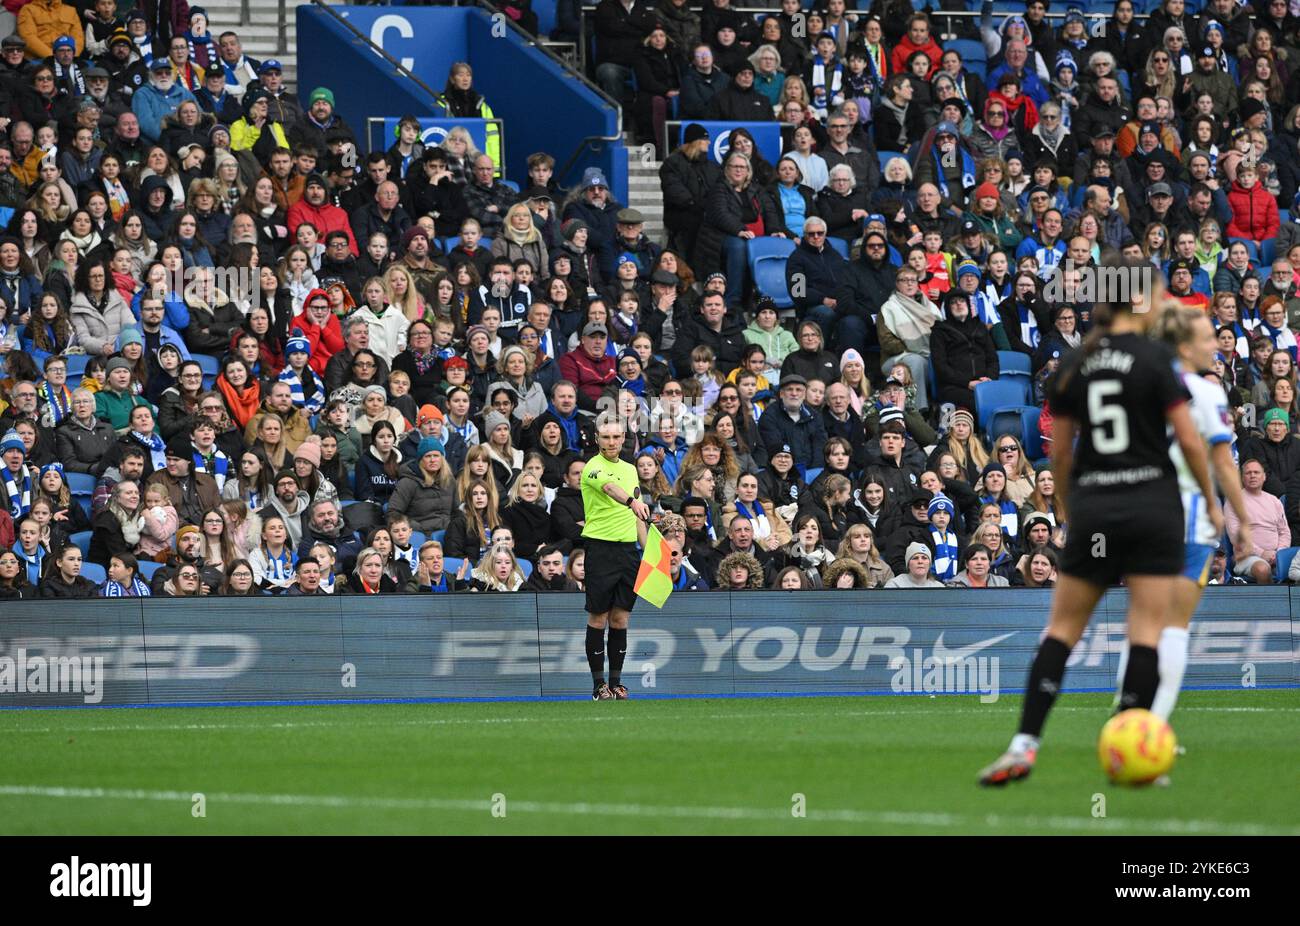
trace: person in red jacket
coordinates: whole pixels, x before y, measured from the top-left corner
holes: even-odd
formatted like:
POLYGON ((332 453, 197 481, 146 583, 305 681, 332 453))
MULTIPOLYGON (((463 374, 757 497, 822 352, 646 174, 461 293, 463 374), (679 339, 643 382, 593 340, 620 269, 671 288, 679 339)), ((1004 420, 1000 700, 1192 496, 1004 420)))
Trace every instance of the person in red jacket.
POLYGON ((318 288, 311 291, 305 300, 303 313, 292 318, 290 332, 297 328, 310 343, 309 365, 314 372, 323 377, 326 365, 331 357, 344 347, 345 342, 338 319, 331 310, 327 293, 318 288))
POLYGON ((1259 246, 1263 240, 1277 237, 1281 225, 1276 200, 1259 185, 1257 168, 1252 164, 1243 163, 1237 170, 1237 177, 1226 196, 1232 213, 1232 218, 1226 229, 1226 237, 1247 239, 1259 246))
POLYGON ((324 241, 329 233, 336 230, 345 232, 348 238, 350 250, 353 257, 359 257, 359 249, 353 234, 347 212, 329 201, 326 182, 319 173, 311 173, 305 180, 303 196, 288 209, 286 221, 291 236, 296 236, 297 229, 304 221, 316 228, 318 240, 324 241))
POLYGON ((944 50, 931 37, 929 16, 923 12, 916 12, 908 21, 908 30, 894 49, 890 64, 890 72, 896 74, 907 73, 907 61, 916 51, 924 51, 931 61, 932 72, 938 72, 944 50))
POLYGON ((605 388, 615 378, 617 359, 607 354, 608 329, 602 324, 591 321, 582 331, 579 346, 559 358, 558 365, 561 378, 574 384, 578 393, 579 406, 582 410, 594 412, 598 411, 598 402, 605 388))

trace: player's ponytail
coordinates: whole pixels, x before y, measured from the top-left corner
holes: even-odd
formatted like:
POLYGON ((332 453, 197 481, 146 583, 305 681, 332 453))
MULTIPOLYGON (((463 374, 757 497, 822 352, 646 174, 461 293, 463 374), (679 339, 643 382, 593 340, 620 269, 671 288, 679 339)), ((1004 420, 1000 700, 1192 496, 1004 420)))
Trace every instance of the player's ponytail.
MULTIPOLYGON (((1148 261, 1125 258, 1109 258, 1103 261, 1099 269, 1104 279, 1108 279, 1110 284, 1118 289, 1117 280, 1121 277, 1125 278, 1126 284, 1123 288, 1129 297, 1095 303, 1091 314, 1093 326, 1082 342, 1079 352, 1081 361, 1095 353, 1103 339, 1110 333, 1110 329, 1117 317, 1134 314, 1135 302, 1141 301, 1144 306, 1150 306, 1155 295, 1154 276, 1154 266, 1148 261)), ((1065 388, 1081 363, 1073 363, 1063 367, 1060 373, 1060 388, 1065 388)))
POLYGON ((1150 331, 1152 337, 1170 347, 1176 353, 1179 347, 1189 341, 1194 335, 1196 322, 1205 316, 1200 310, 1179 305, 1175 306, 1171 305, 1162 310, 1152 324, 1150 331))

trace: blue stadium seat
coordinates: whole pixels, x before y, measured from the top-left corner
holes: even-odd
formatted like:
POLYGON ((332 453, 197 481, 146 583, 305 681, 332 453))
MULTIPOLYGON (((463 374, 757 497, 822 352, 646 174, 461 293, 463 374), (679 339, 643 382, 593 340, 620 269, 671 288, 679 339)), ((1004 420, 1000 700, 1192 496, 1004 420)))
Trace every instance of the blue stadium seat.
POLYGON ((1291 220, 1290 213, 1288 209, 1283 209, 1279 208, 1279 218, 1281 223, 1284 224, 1291 220))
POLYGON ((1300 551, 1300 547, 1293 546, 1277 550, 1274 579, 1278 584, 1286 583, 1290 567, 1293 560, 1300 551))
POLYGON ((427 537, 427 541, 436 541, 440 543, 444 542, 446 533, 445 529, 429 533, 427 537))
POLYGON ((70 542, 79 548, 83 555, 83 559, 88 554, 92 533, 92 531, 83 531, 74 533, 69 536, 70 542))
POLYGON ((807 484, 811 484, 823 471, 824 467, 817 467, 813 468, 808 468, 804 474, 804 479, 807 484))
POLYGON ((1025 396, 1022 384, 1014 381, 996 380, 978 384, 975 388, 976 412, 979 425, 990 437, 994 432, 993 427, 999 415, 1003 416, 1002 428, 1006 427, 1006 419, 1013 415, 1015 419, 1015 427, 1011 430, 1019 435, 1021 429, 1019 415, 1033 407, 1025 405, 1025 396))
POLYGON ((1253 263, 1259 263, 1260 259, 1259 249, 1254 242, 1248 239, 1234 237, 1229 239, 1230 242, 1240 242, 1245 246, 1248 252, 1250 259, 1253 263))
POLYGON ((786 261, 795 248, 794 243, 788 239, 768 237, 750 239, 747 248, 747 252, 750 272, 761 295, 771 298, 780 310, 792 308, 794 304, 788 290, 785 275, 786 261))
POLYGON ((1026 411, 1021 415, 1022 432, 1021 437, 1021 442, 1025 449, 1026 458, 1033 462, 1037 462, 1045 457, 1040 430, 1041 409, 1034 408, 1026 411))
POLYGON ((453 249, 459 245, 461 240, 459 236, 454 236, 450 237, 438 239, 439 243, 443 250, 444 254, 448 253, 453 249))
POLYGON ((452 557, 444 557, 443 566, 444 572, 454 576, 459 570, 464 560, 460 558, 452 557))
POLYGON ((102 585, 107 579, 106 571, 101 565, 89 562, 83 562, 81 569, 80 575, 92 582, 97 586, 102 585))
POLYGON ((1003 371, 999 377, 999 381, 1015 383, 1019 385, 1022 389, 1023 401, 1028 404, 1032 396, 1032 380, 1029 374, 1016 371, 1003 371))
POLYGON ((158 571, 165 564, 152 561, 142 560, 138 563, 140 573, 142 577, 146 582, 150 582, 158 571))
POLYGON ((827 236, 826 242, 842 257, 847 260, 849 257, 849 246, 848 242, 841 238, 834 236, 827 236))
POLYGON ((1022 373, 1029 376, 1031 372, 1029 355, 1016 351, 997 351, 1001 374, 1022 373))
POLYGON ((490 251, 492 246, 493 239, 485 236, 480 238, 478 247, 485 250, 490 251))
POLYGON ((69 381, 75 376, 78 382, 84 374, 85 369, 90 358, 88 354, 82 354, 76 354, 64 355, 67 368, 67 372, 69 381))
POLYGON ((65 472, 64 477, 72 494, 76 496, 92 496, 97 482, 96 477, 89 474, 65 472))
POLYGON ((1263 241, 1260 248, 1260 258, 1261 264, 1269 267, 1276 256, 1276 238, 1270 238, 1263 241))
POLYGON ((533 566, 532 562, 526 559, 519 559, 518 562, 520 568, 525 578, 526 579, 531 577, 533 570, 533 566))
POLYGON ((520 188, 518 183, 512 180, 502 179, 500 182, 518 195, 520 192, 520 188))
POLYGON ((952 50, 959 53, 963 62, 969 66, 978 63, 987 64, 987 55, 981 40, 955 39, 946 43, 946 50, 952 50))
POLYGON ((215 357, 196 353, 191 355, 192 359, 199 364, 203 373, 203 385, 205 389, 212 389, 219 371, 219 360, 215 357))
POLYGON ((900 157, 906 159, 906 155, 901 152, 878 150, 879 168, 883 174, 888 161, 896 157, 900 157))

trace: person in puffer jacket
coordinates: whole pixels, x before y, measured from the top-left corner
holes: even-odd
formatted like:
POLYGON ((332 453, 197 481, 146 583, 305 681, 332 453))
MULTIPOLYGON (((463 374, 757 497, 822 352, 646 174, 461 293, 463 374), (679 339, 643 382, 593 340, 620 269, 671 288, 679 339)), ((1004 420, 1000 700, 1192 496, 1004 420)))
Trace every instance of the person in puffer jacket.
POLYGON ((455 481, 445 458, 444 444, 436 437, 424 437, 419 444, 418 457, 405 467, 389 501, 388 511, 406 516, 413 529, 426 533, 446 529, 458 503, 455 481))
POLYGON ((1258 247, 1267 239, 1276 238, 1280 228, 1280 218, 1275 198, 1268 194, 1258 182, 1258 173, 1254 165, 1244 164, 1238 168, 1237 177, 1227 195, 1233 217, 1225 232, 1226 237, 1248 239, 1258 247))

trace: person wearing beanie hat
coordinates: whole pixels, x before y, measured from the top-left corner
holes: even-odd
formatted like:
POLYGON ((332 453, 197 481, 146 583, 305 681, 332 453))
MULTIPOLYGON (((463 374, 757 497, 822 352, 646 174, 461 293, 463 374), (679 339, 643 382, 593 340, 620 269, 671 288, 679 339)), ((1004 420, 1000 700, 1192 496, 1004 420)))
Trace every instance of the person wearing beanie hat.
MULTIPOLYGON (((291 147, 282 124, 271 117, 271 96, 262 87, 254 87, 245 92, 241 102, 244 113, 230 128, 231 142, 231 151, 238 152, 252 149, 258 143, 264 131, 269 132, 273 140, 273 147, 291 147)), ((317 150, 326 150, 323 142, 317 150)))
MULTIPOLYGON (((295 470, 297 461, 301 460, 310 463, 313 469, 319 469, 322 460, 321 439, 315 435, 311 435, 294 451, 293 458, 295 462, 295 470)), ((300 473, 300 478, 308 478, 300 473)), ((320 497, 318 492, 316 497, 320 497)))
POLYGON ((315 373, 309 364, 312 351, 310 340, 296 327, 285 344, 284 355, 286 363, 277 379, 290 385, 293 404, 310 415, 318 414, 324 406, 326 398, 323 379, 315 373))
POLYGON ((928 502, 927 513, 930 524, 930 544, 933 549, 933 573, 940 582, 948 582, 956 576, 962 542, 951 526, 955 513, 953 501, 945 495, 937 494, 928 502))
POLYGON ((932 554, 930 548, 920 541, 913 541, 906 546, 903 571, 887 582, 884 587, 888 589, 895 588, 911 589, 920 588, 943 588, 943 583, 932 577, 931 570, 932 554))
POLYGON ((445 455, 445 446, 442 441, 435 437, 430 437, 426 436, 420 440, 417 452, 417 458, 423 458, 426 454, 435 453, 445 455))
POLYGON ((388 512, 406 516, 412 529, 426 534, 447 529, 452 517, 457 490, 445 443, 437 437, 427 435, 420 438, 415 458, 405 465, 389 500, 388 512))
POLYGON ((10 428, 0 440, 0 493, 4 494, 0 501, 15 523, 30 511, 35 483, 32 469, 25 464, 27 451, 22 439, 16 430, 10 428))
POLYGON ((119 334, 116 341, 116 347, 119 352, 129 345, 139 345, 143 346, 144 340, 140 331, 134 327, 128 327, 123 329, 119 334))
POLYGON ((293 121, 290 131, 290 140, 295 146, 309 144, 321 152, 329 151, 329 137, 346 138, 355 147, 358 143, 352 130, 335 111, 335 95, 328 87, 317 87, 310 93, 308 109, 301 118, 293 121))

